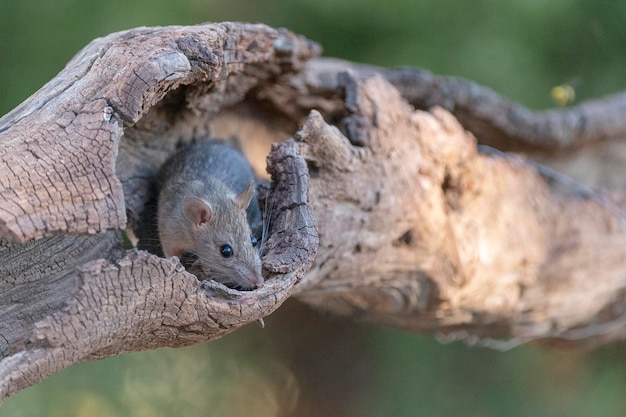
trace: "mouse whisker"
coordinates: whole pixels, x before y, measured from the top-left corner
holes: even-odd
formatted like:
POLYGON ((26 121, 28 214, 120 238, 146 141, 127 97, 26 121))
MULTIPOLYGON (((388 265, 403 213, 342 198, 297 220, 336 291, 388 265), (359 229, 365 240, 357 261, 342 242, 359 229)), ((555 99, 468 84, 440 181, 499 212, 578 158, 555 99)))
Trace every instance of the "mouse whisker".
POLYGON ((259 253, 262 254, 264 247, 266 241, 268 237, 273 206, 270 197, 266 202, 265 207, 266 209, 262 212, 263 222, 262 227, 261 242, 259 246, 259 253))

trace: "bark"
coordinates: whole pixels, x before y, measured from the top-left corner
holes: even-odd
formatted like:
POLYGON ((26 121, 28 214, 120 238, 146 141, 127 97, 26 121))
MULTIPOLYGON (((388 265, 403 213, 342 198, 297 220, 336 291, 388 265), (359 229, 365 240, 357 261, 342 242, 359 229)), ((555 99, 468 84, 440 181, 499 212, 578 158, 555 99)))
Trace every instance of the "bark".
POLYGON ((532 166, 521 159, 500 154, 486 155, 478 153, 473 139, 448 112, 438 107, 429 112, 415 111, 379 76, 357 84, 350 82, 346 88, 351 110, 348 120, 350 141, 335 128, 326 124, 317 113, 313 113, 297 136, 302 154, 315 169, 310 182, 310 200, 318 226, 320 243, 315 264, 295 291, 298 297, 319 308, 341 315, 416 331, 438 331, 443 337, 483 339, 483 343, 504 347, 539 339, 610 340, 624 337, 626 265, 624 258, 626 242, 624 218, 619 207, 592 195, 557 195, 532 166))
POLYGON ((268 168, 278 184, 268 192, 274 208, 273 225, 278 231, 266 244, 263 262, 267 281, 261 290, 240 293, 210 281, 200 282, 175 259, 163 259, 144 251, 122 251, 121 229, 142 236, 144 206, 149 203, 151 180, 159 166, 179 142, 204 133, 217 109, 240 101, 256 85, 300 68, 305 60, 319 53, 317 45, 289 32, 262 25, 227 24, 137 29, 98 38, 79 53, 57 77, 0 121, 0 217, 2 281, 0 300, 0 401, 71 364, 161 346, 182 346, 214 339, 271 313, 284 301, 311 263, 317 246, 317 235, 306 201, 308 186, 305 164, 296 156, 284 154, 280 166, 268 168))
POLYGON ((626 121, 622 116, 626 110, 626 91, 600 99, 591 100, 566 108, 534 111, 499 94, 488 88, 459 77, 437 76, 424 69, 405 67, 387 69, 335 59, 318 59, 305 69, 305 78, 308 85, 319 91, 331 92, 337 88, 337 79, 333 74, 344 71, 351 71, 365 77, 379 74, 396 87, 408 102, 418 109, 429 109, 436 106, 444 108, 452 113, 466 129, 473 133, 483 143, 506 150, 527 151, 559 151, 609 139, 625 140, 626 136, 626 121))
MULTIPOLYGON (((517 117, 511 107, 475 106, 485 91, 451 82, 437 92, 409 88, 400 73, 333 60, 315 59, 321 49, 315 44, 288 31, 257 25, 225 23, 183 27, 133 29, 95 40, 80 52, 57 77, 0 121, 0 298, 0 401, 73 363, 162 346, 182 346, 214 339, 272 313, 291 294, 317 308, 351 319, 504 347, 535 340, 590 344, 622 339, 626 336, 626 237, 623 212, 626 201, 623 193, 561 192, 559 177, 542 178, 546 171, 519 157, 495 152, 479 153, 473 136, 442 106, 416 111, 402 96, 414 103, 454 103, 452 109, 467 126, 492 124, 492 132, 503 132, 502 119, 516 130, 509 136, 550 147, 569 145, 542 123, 517 117), (204 136, 237 137, 256 169, 267 169, 272 180, 261 194, 269 229, 262 256, 266 285, 255 291, 237 292, 212 281, 199 281, 175 259, 159 258, 154 232, 152 180, 161 163, 180 144, 204 136), (150 251, 122 248, 122 229, 132 242, 150 251)), ((603 105, 599 102, 559 112, 551 120, 582 119, 566 126, 600 126, 594 129, 574 129, 574 143, 616 134, 620 129, 588 109, 603 105)), ((604 105, 616 106, 611 97, 604 105)))

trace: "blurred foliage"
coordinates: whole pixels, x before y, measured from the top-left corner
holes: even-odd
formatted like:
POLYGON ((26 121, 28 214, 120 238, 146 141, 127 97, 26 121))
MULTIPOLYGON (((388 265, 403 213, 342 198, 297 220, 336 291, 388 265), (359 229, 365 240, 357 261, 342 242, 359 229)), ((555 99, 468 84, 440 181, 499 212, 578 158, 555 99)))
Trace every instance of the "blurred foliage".
POLYGON ((626 54, 622 53, 626 40, 623 22, 626 17, 626 3, 617 1, 553 0, 549 2, 537 0, 478 0, 474 1, 448 0, 388 0, 384 2, 369 0, 263 0, 186 0, 174 2, 167 0, 110 1, 60 0, 53 2, 26 0, 0 0, 0 33, 3 44, 0 55, 0 114, 6 113, 56 74, 76 52, 94 38, 136 26, 183 24, 230 20, 260 22, 291 29, 321 43, 327 55, 384 66, 410 65, 423 67, 436 73, 461 76, 477 81, 529 106, 539 108, 553 106, 549 92, 554 85, 573 84, 580 99, 604 95, 624 89, 623 70, 626 66, 626 54))
MULTIPOLYGON (((253 325, 208 345, 175 350, 163 349, 77 365, 11 398, 0 410, 0 416, 204 416, 416 416, 626 416, 626 354, 623 343, 589 353, 573 352, 554 353, 525 346, 505 353, 453 344, 442 346, 429 337, 323 319, 292 301, 266 320, 265 331, 253 325)), ((53 77, 78 50, 95 37, 137 26, 184 24, 229 20, 257 22, 291 29, 323 44, 326 55, 383 66, 415 65, 437 73, 461 76, 475 81, 536 109, 551 107, 554 86, 571 85, 577 101, 624 90, 626 3, 616 1, 552 0, 469 1, 453 0, 380 1, 366 0, 190 0, 110 1, 60 0, 49 2, 26 0, 0 0, 0 114, 8 112, 53 77)))
MULTIPOLYGON (((0 409, 0 415, 13 417, 40 416, 112 417, 199 416, 209 415, 215 417, 276 416, 283 411, 293 409, 298 396, 295 378, 290 371, 271 357, 260 352, 254 355, 244 355, 240 350, 229 348, 227 343, 222 342, 210 347, 206 345, 177 350, 165 349, 133 354, 113 359, 76 365, 17 396, 0 409)), ((240 346, 250 347, 243 342, 240 346)))
POLYGON ((76 365, 16 395, 0 407, 0 417, 63 416, 87 417, 162 416, 264 417, 287 416, 310 417, 452 416, 487 417, 525 416, 542 417, 579 417, 624 416, 626 411, 626 371, 624 345, 615 344, 592 352, 549 351, 527 346, 504 352, 468 347, 459 343, 441 345, 429 336, 418 336, 389 329, 371 327, 320 317, 298 302, 289 301, 266 320, 265 330, 254 324, 209 344, 179 349, 160 349, 76 365))

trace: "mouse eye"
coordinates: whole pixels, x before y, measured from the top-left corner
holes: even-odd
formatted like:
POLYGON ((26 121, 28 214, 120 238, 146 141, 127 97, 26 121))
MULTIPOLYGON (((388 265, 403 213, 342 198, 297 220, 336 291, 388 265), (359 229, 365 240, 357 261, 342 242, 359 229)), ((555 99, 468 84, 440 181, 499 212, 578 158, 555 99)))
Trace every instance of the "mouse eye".
POLYGON ((255 236, 251 236, 251 242, 253 247, 256 247, 258 242, 255 236))
POLYGON ((234 252, 231 246, 229 245, 223 245, 222 247, 221 245, 220 252, 221 256, 225 258, 229 258, 233 256, 234 252))

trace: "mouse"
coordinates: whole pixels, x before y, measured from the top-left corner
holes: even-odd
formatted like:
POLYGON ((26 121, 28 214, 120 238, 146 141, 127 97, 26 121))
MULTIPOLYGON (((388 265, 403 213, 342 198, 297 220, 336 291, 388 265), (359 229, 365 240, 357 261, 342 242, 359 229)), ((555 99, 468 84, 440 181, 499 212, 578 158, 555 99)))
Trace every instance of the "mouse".
POLYGON ((240 151, 225 141, 213 139, 199 141, 182 147, 165 162, 157 174, 156 181, 158 194, 157 219, 158 234, 163 254, 167 257, 177 256, 181 260, 189 253, 196 259, 188 270, 200 279, 211 279, 236 290, 250 290, 260 287, 264 281, 261 271, 261 261, 257 244, 262 223, 260 210, 256 196, 256 177, 248 161, 240 151))

